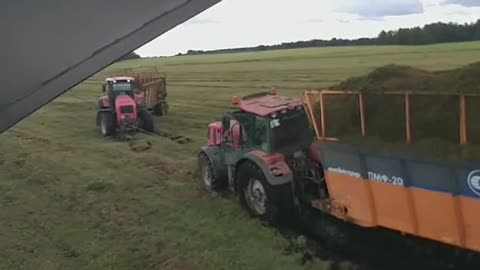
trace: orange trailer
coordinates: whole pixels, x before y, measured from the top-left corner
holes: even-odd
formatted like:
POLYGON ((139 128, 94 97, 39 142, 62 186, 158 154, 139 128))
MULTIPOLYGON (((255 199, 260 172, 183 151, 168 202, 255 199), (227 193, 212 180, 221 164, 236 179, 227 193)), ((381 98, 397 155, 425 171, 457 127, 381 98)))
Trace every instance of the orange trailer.
MULTIPOLYGON (((382 227, 448 244, 480 253, 480 188, 480 163, 467 164, 460 162, 456 163, 433 160, 421 159, 409 153, 392 153, 384 151, 376 151, 353 145, 341 143, 338 138, 329 138, 326 130, 325 107, 325 95, 353 95, 358 97, 360 120, 360 133, 366 137, 368 133, 365 123, 364 97, 361 92, 351 91, 326 91, 308 91, 304 93, 304 101, 305 109, 315 131, 329 195, 328 201, 313 201, 312 206, 330 213, 338 218, 366 227, 382 227)), ((404 97, 405 119, 405 143, 412 143, 410 101, 415 95, 452 95, 448 93, 387 92, 386 95, 400 95, 404 97)), ((466 98, 477 95, 459 94, 458 98, 459 106, 459 144, 467 144, 466 98)))

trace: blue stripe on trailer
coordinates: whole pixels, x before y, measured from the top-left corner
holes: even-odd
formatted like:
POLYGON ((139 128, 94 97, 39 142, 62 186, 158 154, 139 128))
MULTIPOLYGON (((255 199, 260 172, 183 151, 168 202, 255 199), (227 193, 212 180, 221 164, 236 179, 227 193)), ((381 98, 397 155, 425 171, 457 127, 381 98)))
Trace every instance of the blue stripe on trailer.
POLYGON ((455 196, 465 196, 473 198, 480 199, 480 163, 472 163, 466 164, 423 159, 416 158, 414 155, 406 153, 386 153, 379 151, 376 152, 355 146, 337 143, 321 142, 317 142, 322 155, 322 161, 325 170, 346 174, 356 177, 360 180, 376 181, 406 187, 418 188, 438 192, 449 193, 455 196))

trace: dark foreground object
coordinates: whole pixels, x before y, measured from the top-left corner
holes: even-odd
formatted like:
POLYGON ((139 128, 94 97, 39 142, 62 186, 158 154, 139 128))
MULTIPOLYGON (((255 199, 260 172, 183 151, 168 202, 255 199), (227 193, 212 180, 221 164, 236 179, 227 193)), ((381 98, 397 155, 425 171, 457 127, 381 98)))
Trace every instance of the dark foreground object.
POLYGON ((3 76, 0 97, 0 133, 5 130, 88 77, 144 44, 215 4, 221 0, 141 0, 133 2, 126 0, 107 0, 101 1, 91 0, 73 1, 51 0, 40 1, 30 0, 4 2, 0 11, 0 31, 2 38, 0 45, 0 59, 9 65, 2 65, 0 71, 3 76))

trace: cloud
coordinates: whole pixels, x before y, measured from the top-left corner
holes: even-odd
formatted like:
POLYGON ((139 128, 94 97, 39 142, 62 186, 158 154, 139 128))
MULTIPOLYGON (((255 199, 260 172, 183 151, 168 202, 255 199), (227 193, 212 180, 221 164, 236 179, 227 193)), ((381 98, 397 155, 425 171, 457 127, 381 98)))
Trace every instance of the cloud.
POLYGON ((317 18, 313 18, 305 20, 305 22, 310 23, 323 23, 324 21, 323 19, 317 18))
POLYGON ((461 5, 467 7, 480 7, 480 0, 445 0, 444 3, 447 4, 456 4, 461 5))
POLYGON ((346 19, 336 19, 337 22, 345 24, 346 23, 350 23, 350 20, 346 19))
POLYGON ((463 10, 451 10, 453 11, 448 11, 444 13, 446 16, 457 15, 468 15, 469 13, 463 10))
POLYGON ((360 22, 365 21, 376 22, 380 22, 385 21, 384 17, 359 17, 358 20, 360 22))
POLYGON ((352 0, 346 0, 336 11, 341 12, 359 15, 360 17, 367 18, 379 18, 387 16, 399 16, 423 13, 424 11, 423 4, 418 0, 366 0, 362 1, 352 0))

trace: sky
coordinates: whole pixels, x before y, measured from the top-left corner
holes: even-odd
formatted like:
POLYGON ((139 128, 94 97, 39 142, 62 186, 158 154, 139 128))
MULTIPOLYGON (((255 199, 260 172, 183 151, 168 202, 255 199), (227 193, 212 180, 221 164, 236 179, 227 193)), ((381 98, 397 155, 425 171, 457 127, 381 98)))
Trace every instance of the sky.
POLYGON ((462 23, 475 21, 480 18, 480 0, 294 0, 222 0, 221 2, 140 48, 135 51, 143 57, 156 56, 167 56, 183 53, 190 49, 201 50, 206 50, 276 44, 284 42, 318 39, 374 37, 382 30, 393 30, 404 27, 422 26, 426 24, 440 21, 462 23))

